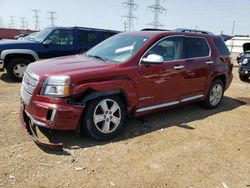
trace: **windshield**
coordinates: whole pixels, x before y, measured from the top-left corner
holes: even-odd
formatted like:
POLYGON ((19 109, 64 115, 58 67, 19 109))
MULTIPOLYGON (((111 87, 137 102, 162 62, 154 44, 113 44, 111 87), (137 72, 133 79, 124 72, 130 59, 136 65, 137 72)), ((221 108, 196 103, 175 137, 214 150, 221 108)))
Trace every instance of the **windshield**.
POLYGON ((53 29, 54 28, 46 28, 26 38, 28 40, 34 41, 37 42, 41 42, 50 34, 53 29))
POLYGON ((131 35, 116 35, 112 37, 111 37, 89 50, 86 54, 87 56, 92 57, 93 57, 104 60, 104 61, 109 60, 115 62, 120 63, 124 62, 134 55, 138 50, 149 38, 147 37, 131 35))

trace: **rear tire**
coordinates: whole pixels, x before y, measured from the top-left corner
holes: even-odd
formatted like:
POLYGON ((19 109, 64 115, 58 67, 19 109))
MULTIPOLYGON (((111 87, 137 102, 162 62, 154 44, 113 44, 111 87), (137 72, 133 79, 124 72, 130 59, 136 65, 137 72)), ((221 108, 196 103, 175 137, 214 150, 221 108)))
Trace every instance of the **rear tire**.
POLYGON ((82 125, 86 134, 91 137, 97 140, 108 140, 113 138, 120 133, 120 132, 124 126, 125 122, 126 114, 125 107, 123 103, 118 96, 107 96, 106 97, 102 97, 91 101, 88 103, 83 115, 83 118, 82 125))
POLYGON ((222 98, 223 100, 224 90, 224 85, 222 81, 218 79, 219 80, 216 80, 211 84, 208 94, 207 98, 203 101, 203 105, 207 108, 209 109, 213 109, 217 107, 218 107, 221 102, 222 98))
POLYGON ((22 80, 23 75, 27 67, 27 66, 30 62, 30 60, 22 58, 14 58, 16 59, 11 59, 8 63, 6 69, 8 74, 10 78, 11 79, 18 82, 21 82, 22 80))
POLYGON ((239 77, 241 81, 248 81, 249 76, 239 74, 239 77))

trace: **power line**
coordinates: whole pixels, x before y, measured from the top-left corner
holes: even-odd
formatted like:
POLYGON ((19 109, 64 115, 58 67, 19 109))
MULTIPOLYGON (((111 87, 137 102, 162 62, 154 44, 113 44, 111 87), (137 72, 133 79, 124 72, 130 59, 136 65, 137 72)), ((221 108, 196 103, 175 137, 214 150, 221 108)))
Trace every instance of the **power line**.
POLYGON ((134 11, 137 10, 138 6, 139 5, 135 3, 134 0, 128 0, 122 3, 124 8, 128 10, 127 14, 121 17, 124 18, 127 20, 128 27, 128 31, 133 31, 134 29, 134 25, 133 20, 135 19, 139 20, 137 19, 139 18, 134 15, 134 11))
POLYGON ((164 12, 166 13, 166 7, 165 9, 162 5, 161 7, 160 0, 155 0, 155 4, 153 5, 147 6, 147 8, 149 8, 154 14, 154 18, 153 22, 149 23, 149 25, 151 25, 155 28, 157 29, 158 27, 165 26, 159 22, 159 15, 164 12))
POLYGON ((34 12, 35 26, 35 30, 39 30, 40 29, 39 26, 39 21, 40 23, 39 19, 40 17, 39 16, 40 10, 34 9, 32 9, 32 12, 34 12))
POLYGON ((49 15, 50 22, 50 26, 53 26, 51 27, 55 26, 54 22, 55 23, 56 16, 55 18, 56 12, 52 11, 48 11, 48 12, 50 16, 49 15))

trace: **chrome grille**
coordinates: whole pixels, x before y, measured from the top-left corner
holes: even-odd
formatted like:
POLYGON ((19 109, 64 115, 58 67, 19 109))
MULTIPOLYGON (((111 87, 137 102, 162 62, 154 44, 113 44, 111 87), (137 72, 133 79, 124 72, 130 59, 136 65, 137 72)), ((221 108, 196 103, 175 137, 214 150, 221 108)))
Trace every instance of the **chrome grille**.
POLYGON ((21 87, 21 97, 23 101, 26 105, 29 104, 30 100, 35 89, 37 85, 39 80, 39 76, 33 73, 28 70, 26 70, 26 72, 24 74, 21 87))

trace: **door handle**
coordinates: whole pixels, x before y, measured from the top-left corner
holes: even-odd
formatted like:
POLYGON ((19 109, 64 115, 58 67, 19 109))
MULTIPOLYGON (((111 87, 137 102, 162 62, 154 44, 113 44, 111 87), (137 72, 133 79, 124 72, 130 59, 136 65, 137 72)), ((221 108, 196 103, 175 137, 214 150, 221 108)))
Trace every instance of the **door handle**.
POLYGON ((175 68, 173 69, 179 70, 184 68, 184 66, 182 65, 178 65, 173 67, 175 68))
POLYGON ((206 64, 209 64, 207 65, 212 64, 215 62, 213 61, 207 61, 206 64))

